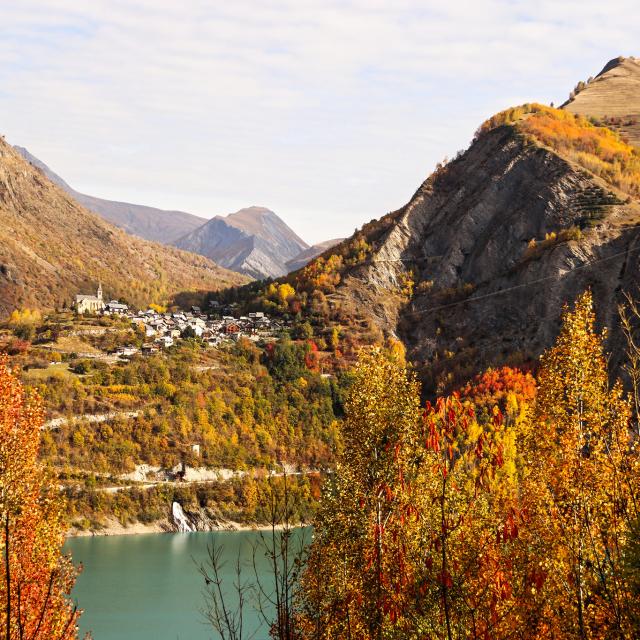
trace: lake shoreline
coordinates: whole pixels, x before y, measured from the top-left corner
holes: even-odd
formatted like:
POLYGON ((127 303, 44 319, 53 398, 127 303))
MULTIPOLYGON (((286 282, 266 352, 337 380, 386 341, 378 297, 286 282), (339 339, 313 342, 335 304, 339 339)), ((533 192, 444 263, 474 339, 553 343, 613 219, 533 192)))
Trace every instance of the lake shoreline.
MULTIPOLYGON (((103 528, 96 530, 83 530, 75 528, 68 529, 65 535, 65 539, 88 537, 129 536, 152 534, 170 534, 179 533, 167 519, 147 524, 138 522, 125 526, 115 519, 109 519, 108 523, 103 528)), ((268 531, 273 528, 268 524, 245 524, 229 520, 219 521, 219 526, 202 531, 198 530, 191 533, 201 533, 223 531, 268 531)), ((307 523, 299 523, 290 525, 294 527, 305 527, 307 523)), ((277 525, 275 530, 283 530, 283 525, 277 525)))

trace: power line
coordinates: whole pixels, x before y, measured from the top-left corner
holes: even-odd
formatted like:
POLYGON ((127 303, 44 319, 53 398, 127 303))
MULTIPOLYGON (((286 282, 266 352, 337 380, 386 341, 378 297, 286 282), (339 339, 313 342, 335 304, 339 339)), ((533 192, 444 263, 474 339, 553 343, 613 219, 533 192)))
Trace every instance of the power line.
POLYGON ((534 286, 547 281, 557 280, 579 270, 629 254, 640 250, 640 245, 635 248, 616 253, 612 255, 579 265, 561 274, 543 277, 529 282, 516 285, 503 289, 467 299, 445 304, 423 310, 408 311, 409 314, 416 315, 421 315, 431 313, 461 305, 483 300, 491 297, 501 295, 516 290, 534 286))

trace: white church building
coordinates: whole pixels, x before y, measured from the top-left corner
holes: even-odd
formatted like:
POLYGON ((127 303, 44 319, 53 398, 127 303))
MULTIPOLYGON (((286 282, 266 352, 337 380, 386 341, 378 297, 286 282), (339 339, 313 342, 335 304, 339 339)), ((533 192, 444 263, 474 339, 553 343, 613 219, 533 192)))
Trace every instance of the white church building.
POLYGON ((87 313, 96 313, 102 311, 105 306, 103 299, 103 295, 101 282, 98 287, 96 295, 88 295, 82 294, 76 295, 75 308, 78 314, 87 313))

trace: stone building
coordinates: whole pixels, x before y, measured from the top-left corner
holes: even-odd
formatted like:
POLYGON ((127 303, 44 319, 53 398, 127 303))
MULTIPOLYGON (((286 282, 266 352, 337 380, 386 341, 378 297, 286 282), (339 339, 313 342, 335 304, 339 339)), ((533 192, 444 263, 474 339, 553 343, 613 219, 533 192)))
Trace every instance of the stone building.
POLYGON ((97 313, 103 310, 105 306, 103 299, 102 285, 99 284, 96 295, 88 295, 82 294, 76 295, 75 308, 78 314, 87 313, 97 313))

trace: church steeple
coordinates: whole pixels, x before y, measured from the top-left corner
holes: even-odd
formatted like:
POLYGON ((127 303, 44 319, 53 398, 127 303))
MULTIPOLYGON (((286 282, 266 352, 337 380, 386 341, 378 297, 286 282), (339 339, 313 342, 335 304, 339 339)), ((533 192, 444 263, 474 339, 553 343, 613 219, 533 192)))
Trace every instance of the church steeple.
POLYGON ((99 284, 97 291, 97 297, 99 301, 102 301, 103 297, 102 286, 100 281, 99 284))

